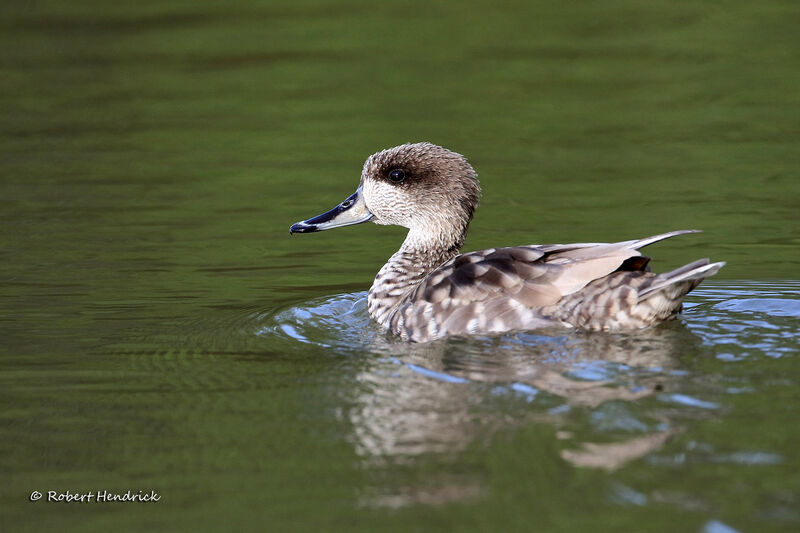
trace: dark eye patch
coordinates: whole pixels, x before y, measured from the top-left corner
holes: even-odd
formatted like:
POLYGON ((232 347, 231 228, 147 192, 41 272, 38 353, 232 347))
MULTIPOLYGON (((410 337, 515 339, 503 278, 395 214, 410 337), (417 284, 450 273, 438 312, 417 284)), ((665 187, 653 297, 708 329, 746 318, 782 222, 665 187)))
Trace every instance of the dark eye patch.
POLYGON ((406 179, 406 172, 400 168, 396 168, 389 171, 387 175, 389 180, 395 183, 399 183, 406 179))

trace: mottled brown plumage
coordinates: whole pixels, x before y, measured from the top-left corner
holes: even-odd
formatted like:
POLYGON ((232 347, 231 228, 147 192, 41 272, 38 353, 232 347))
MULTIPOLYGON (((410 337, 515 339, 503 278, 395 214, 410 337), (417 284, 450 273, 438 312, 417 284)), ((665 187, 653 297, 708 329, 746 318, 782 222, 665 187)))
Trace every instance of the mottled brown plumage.
POLYGON ((530 245, 484 250, 458 255, 480 194, 476 173, 463 156, 429 143, 406 144, 376 153, 365 161, 359 190, 341 205, 322 215, 292 226, 292 232, 309 232, 371 220, 379 224, 395 224, 410 228, 404 243, 379 272, 369 292, 369 312, 373 318, 406 340, 423 342, 450 335, 489 334, 557 325, 586 330, 616 330, 648 327, 676 316, 681 308, 681 298, 705 278, 716 273, 724 263, 711 263, 705 258, 665 274, 653 274, 647 270, 648 259, 637 250, 654 242, 695 230, 676 231, 642 239, 612 243, 585 243, 562 245, 530 245))

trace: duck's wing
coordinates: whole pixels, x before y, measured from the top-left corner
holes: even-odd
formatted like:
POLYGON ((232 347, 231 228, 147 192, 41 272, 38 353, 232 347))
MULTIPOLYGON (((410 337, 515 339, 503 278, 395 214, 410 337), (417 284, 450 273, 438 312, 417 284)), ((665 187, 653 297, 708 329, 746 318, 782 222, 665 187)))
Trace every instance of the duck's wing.
POLYGON ((429 340, 443 335, 535 327, 536 308, 554 304, 563 297, 578 291, 591 282, 618 270, 643 270, 650 259, 641 255, 638 249, 658 241, 696 230, 684 230, 633 240, 614 243, 587 243, 520 246, 476 251, 460 255, 435 270, 403 300, 390 321, 390 326, 394 331, 414 340, 429 340), (486 327, 491 320, 495 326, 486 327))
POLYGON ((551 280, 562 296, 576 292, 589 283, 621 268, 625 270, 643 270, 650 259, 642 255, 638 250, 649 245, 678 235, 701 232, 698 230, 679 230, 644 238, 614 243, 592 243, 544 245, 538 247, 546 254, 542 259, 546 265, 560 265, 564 268, 551 280))

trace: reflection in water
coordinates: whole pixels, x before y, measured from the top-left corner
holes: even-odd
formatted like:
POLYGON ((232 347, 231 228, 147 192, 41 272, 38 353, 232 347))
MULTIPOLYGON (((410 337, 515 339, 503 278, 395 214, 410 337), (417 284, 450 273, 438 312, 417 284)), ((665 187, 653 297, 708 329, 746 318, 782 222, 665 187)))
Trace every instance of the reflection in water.
MULTIPOLYGON (((761 328, 756 342, 748 342, 748 324, 792 319, 796 335, 797 298, 786 298, 787 290, 774 298, 753 298, 754 293, 770 294, 770 287, 747 284, 733 288, 712 287, 697 291, 701 304, 689 302, 686 323, 677 321, 637 333, 577 333, 561 329, 507 334, 497 337, 451 338, 424 344, 408 344, 382 331, 367 317, 365 293, 336 296, 260 318, 261 335, 280 335, 293 342, 310 343, 357 357, 355 386, 343 391, 350 407, 343 416, 352 428, 352 443, 365 465, 411 464, 425 457, 455 455, 469 446, 487 444, 495 434, 532 424, 546 427, 562 443, 561 458, 575 466, 615 470, 656 450, 681 430, 682 417, 714 416, 722 407, 720 403, 681 392, 681 385, 691 377, 679 361, 687 354, 713 353, 707 346, 731 343, 731 357, 742 357, 756 348, 773 357, 796 347, 796 337, 787 339, 787 327, 761 328)), ((483 491, 478 481, 459 479, 427 480, 423 485, 364 495, 364 504, 394 507, 411 503, 441 503, 478 497, 483 491)))
POLYGON ((619 443, 603 444, 585 443, 582 450, 564 450, 561 455, 564 459, 577 466, 603 468, 607 470, 614 470, 620 467, 630 460, 641 457, 658 448, 676 431, 669 430, 649 434, 642 437, 635 438, 619 443))
MULTIPOLYGON (((350 413, 355 438, 354 443, 360 455, 369 461, 400 460, 426 453, 454 453, 478 439, 488 439, 494 432, 530 422, 546 422, 558 429, 562 418, 574 407, 597 409, 610 402, 635 400, 663 391, 670 376, 666 370, 676 366, 674 355, 690 343, 699 344, 699 340, 677 323, 677 327, 656 329, 633 336, 600 334, 556 336, 522 334, 508 335, 496 339, 454 340, 423 345, 394 345, 390 348, 386 339, 378 337, 372 347, 373 354, 394 351, 394 356, 373 359, 357 374, 361 393, 350 413), (488 408, 493 399, 501 402, 504 395, 520 398, 526 403, 537 401, 546 409, 523 409, 513 414, 488 408)), ((573 443, 581 450, 562 454, 564 458, 576 465, 615 468, 656 448, 674 431, 665 418, 654 423, 640 420, 626 409, 598 411, 598 418, 606 417, 605 423, 638 436, 608 445, 573 443)))

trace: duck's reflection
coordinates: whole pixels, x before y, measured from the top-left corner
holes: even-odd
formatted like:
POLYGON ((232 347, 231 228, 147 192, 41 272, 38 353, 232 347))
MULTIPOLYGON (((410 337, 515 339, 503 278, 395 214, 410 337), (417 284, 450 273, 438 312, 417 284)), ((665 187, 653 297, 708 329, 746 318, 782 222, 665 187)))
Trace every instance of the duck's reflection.
MULTIPOLYGON (((661 402, 647 401, 650 396, 664 394, 668 398, 674 380, 680 378, 680 356, 701 350, 702 341, 678 321, 630 334, 576 333, 559 330, 509 334, 494 338, 445 339, 424 344, 405 343, 385 333, 369 319, 363 294, 348 294, 322 300, 319 304, 289 309, 261 330, 265 335, 280 332, 296 342, 317 344, 335 352, 353 352, 356 363, 356 386, 342 388, 347 408, 339 411, 351 428, 352 443, 365 466, 380 477, 383 465, 417 465, 432 458, 450 458, 471 446, 489 444, 495 434, 537 425, 548 438, 561 443, 551 457, 532 459, 551 461, 562 459, 575 466, 614 470, 657 449, 678 430, 661 402)), ((364 504, 397 506, 412 503, 446 503, 480 496, 484 486, 479 480, 448 476, 435 480, 428 478, 417 486, 398 488, 395 482, 377 483, 364 496, 364 504)))
MULTIPOLYGON (((566 334, 562 331, 478 339, 453 339, 421 345, 401 344, 378 335, 371 339, 371 352, 384 355, 367 360, 357 376, 360 386, 349 413, 354 446, 367 465, 411 463, 424 454, 453 454, 478 441, 488 441, 495 432, 534 423, 548 425, 565 446, 560 457, 576 466, 614 470, 659 448, 677 430, 663 414, 635 407, 634 401, 668 390, 681 353, 698 347, 701 341, 677 322, 634 334, 566 334), (583 409, 587 417, 604 419, 626 437, 601 444, 583 441, 565 420, 567 413, 583 409), (509 397, 517 407, 507 407, 509 397)), ((480 486, 461 481, 441 484, 439 491, 427 484, 419 492, 409 487, 396 493, 367 496, 367 504, 396 506, 411 503, 442 503, 480 495, 480 486)))

